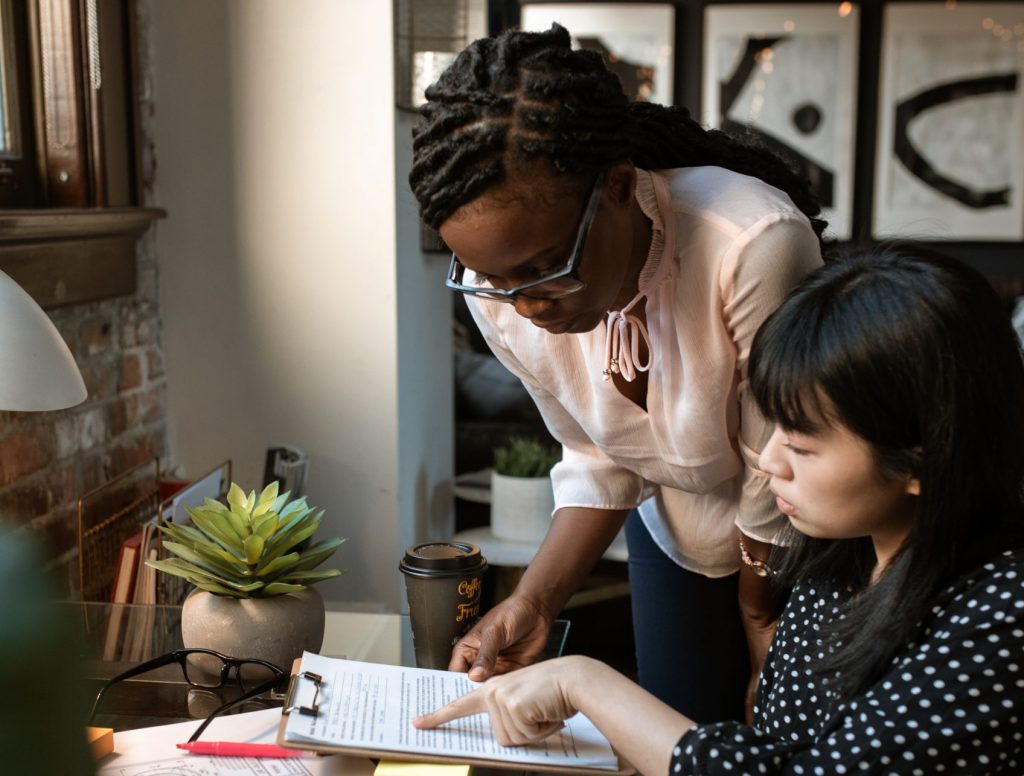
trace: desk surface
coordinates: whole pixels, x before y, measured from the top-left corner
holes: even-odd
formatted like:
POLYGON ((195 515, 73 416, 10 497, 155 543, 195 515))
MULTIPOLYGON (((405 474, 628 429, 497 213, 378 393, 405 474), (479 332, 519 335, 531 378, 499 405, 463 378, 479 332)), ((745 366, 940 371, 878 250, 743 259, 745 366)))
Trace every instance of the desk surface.
MULTIPOLYGON (((103 681, 139 663, 182 646, 180 629, 181 607, 121 605, 92 602, 62 602, 61 609, 79 625, 80 651, 86 663, 87 678, 95 693, 103 681), (111 617, 117 615, 144 623, 152 629, 144 643, 126 659, 122 647, 109 651, 119 658, 102 660, 107 625, 111 617)), ((115 685, 106 694, 94 724, 120 730, 204 718, 217 707, 237 694, 236 687, 202 690, 188 687, 177 665, 171 665, 115 685)), ((331 657, 345 657, 355 660, 396 665, 415 665, 410 621, 407 615, 335 610, 328 604, 325 621, 325 635, 321 654, 331 657)), ((541 660, 562 654, 569 625, 568 621, 558 620, 553 627, 541 660)), ((280 699, 268 698, 243 706, 237 711, 248 711, 280 704, 280 699)))

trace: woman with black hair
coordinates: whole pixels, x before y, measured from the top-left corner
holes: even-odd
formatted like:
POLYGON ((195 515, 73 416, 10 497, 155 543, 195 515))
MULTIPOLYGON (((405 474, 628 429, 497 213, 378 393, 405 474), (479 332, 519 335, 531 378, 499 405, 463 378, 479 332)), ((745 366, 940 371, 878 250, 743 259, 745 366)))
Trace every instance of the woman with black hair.
MULTIPOLYGON (((750 383, 759 407, 776 427, 759 460, 792 530, 790 548, 776 551, 780 578, 794 587, 777 629, 758 688, 753 727, 732 722, 699 724, 671 709, 604 665, 580 656, 558 659, 488 681, 474 692, 415 722, 426 728, 471 713, 489 710, 499 741, 518 744, 542 738, 578 709, 590 717, 624 756, 644 774, 1021 773, 1024 769, 1024 504, 1024 365, 1017 340, 996 294, 979 274, 951 260, 880 253, 833 263, 815 272, 766 322, 753 341, 750 383)), ((680 665, 680 672, 700 672, 701 665, 680 665)))
POLYGON ((490 612, 455 648, 450 667, 480 679, 527 664, 540 652, 552 619, 625 523, 640 682, 676 708, 704 719, 740 718, 747 681, 759 672, 780 607, 766 581, 764 559, 784 521, 755 462, 771 431, 746 393, 746 360, 755 330, 794 284, 821 263, 821 219, 809 189, 775 156, 700 127, 683 109, 631 102, 596 52, 571 49, 568 31, 556 25, 544 33, 510 32, 471 44, 430 88, 414 138, 414 162, 409 179, 426 222, 438 229, 453 253, 447 285, 470 296, 470 310, 494 353, 526 385, 564 453, 552 474, 557 508, 546 538, 513 595, 490 612), (680 675, 672 670, 681 661, 706 666, 701 675, 680 675))

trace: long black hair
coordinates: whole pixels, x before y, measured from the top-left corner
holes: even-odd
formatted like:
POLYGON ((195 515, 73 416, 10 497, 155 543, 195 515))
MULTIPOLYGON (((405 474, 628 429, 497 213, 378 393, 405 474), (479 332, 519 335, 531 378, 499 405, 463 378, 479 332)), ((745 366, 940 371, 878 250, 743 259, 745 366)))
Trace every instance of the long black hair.
POLYGON ((826 225, 808 185, 770 150, 735 140, 721 131, 703 129, 683 108, 629 101, 616 77, 595 51, 571 48, 570 34, 558 24, 541 33, 510 31, 471 43, 425 92, 427 100, 413 134, 414 161, 409 178, 424 221, 437 229, 451 214, 529 162, 545 162, 551 172, 583 188, 596 174, 626 160, 645 170, 714 165, 759 178, 784 192, 811 221, 819 240, 826 225))
POLYGON ((883 249, 835 261, 810 275, 756 333, 750 357, 750 386, 764 416, 788 430, 807 432, 838 422, 868 442, 881 473, 893 477, 913 475, 921 481, 917 515, 908 538, 874 586, 868 583, 876 560, 870 538, 838 540, 815 539, 793 532, 791 548, 772 554, 786 583, 830 579, 858 590, 842 618, 827 627, 833 648, 818 667, 842 696, 860 693, 884 670, 899 648, 909 642, 939 590, 1002 549, 1020 545, 1024 526, 1024 366, 1018 341, 998 296, 981 274, 951 259, 883 249))

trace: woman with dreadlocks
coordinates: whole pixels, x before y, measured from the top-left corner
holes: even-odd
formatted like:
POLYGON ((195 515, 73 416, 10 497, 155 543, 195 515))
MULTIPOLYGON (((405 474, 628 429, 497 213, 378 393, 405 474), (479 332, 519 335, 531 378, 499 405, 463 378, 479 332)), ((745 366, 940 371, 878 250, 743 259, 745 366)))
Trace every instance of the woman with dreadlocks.
POLYGON ((447 285, 468 295, 471 312, 496 356, 525 383, 552 434, 563 444, 563 459, 552 472, 556 509, 547 536, 513 594, 490 611, 455 647, 450 667, 478 680, 526 665, 539 653, 555 615, 625 523, 640 684, 680 711, 702 721, 740 717, 745 689, 763 662, 779 608, 764 559, 784 522, 756 460, 771 431, 746 391, 749 346, 758 327, 797 282, 821 263, 821 220, 808 187, 775 156, 700 127, 683 109, 629 101, 596 52, 572 49, 568 32, 556 24, 546 33, 509 32, 471 44, 430 88, 414 138, 414 164, 409 178, 425 221, 438 229, 453 253, 447 285), (700 665, 699 673, 672 670, 679 664, 700 665))

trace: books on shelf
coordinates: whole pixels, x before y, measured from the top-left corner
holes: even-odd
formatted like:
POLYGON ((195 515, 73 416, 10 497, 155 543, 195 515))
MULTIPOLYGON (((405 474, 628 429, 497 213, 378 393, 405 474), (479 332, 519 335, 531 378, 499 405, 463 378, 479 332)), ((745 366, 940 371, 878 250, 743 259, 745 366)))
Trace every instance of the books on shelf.
POLYGON ((146 561, 157 559, 160 533, 155 518, 145 523, 141 531, 123 542, 119 552, 116 575, 112 587, 112 608, 107 623, 103 649, 103 660, 125 660, 138 661, 146 658, 152 645, 152 630, 155 618, 154 610, 147 606, 124 606, 128 604, 151 605, 157 603, 156 570, 146 565, 146 561))
POLYGON ((132 600, 139 563, 140 549, 144 533, 140 531, 124 541, 120 548, 116 565, 115 576, 112 587, 111 602, 116 604, 121 603, 127 603, 132 600))
POLYGON ((152 646, 155 611, 152 605, 157 604, 156 587, 156 570, 146 564, 146 560, 156 560, 158 553, 160 533, 155 519, 146 523, 143 529, 138 556, 135 587, 131 603, 144 606, 133 606, 129 612, 121 655, 121 659, 136 662, 149 658, 152 646))
POLYGON ((116 660, 119 656, 122 630, 126 616, 126 609, 121 604, 132 602, 139 565, 143 535, 141 531, 122 541, 115 566, 115 575, 111 589, 111 603, 114 604, 107 622, 103 645, 102 656, 104 660, 116 660))

